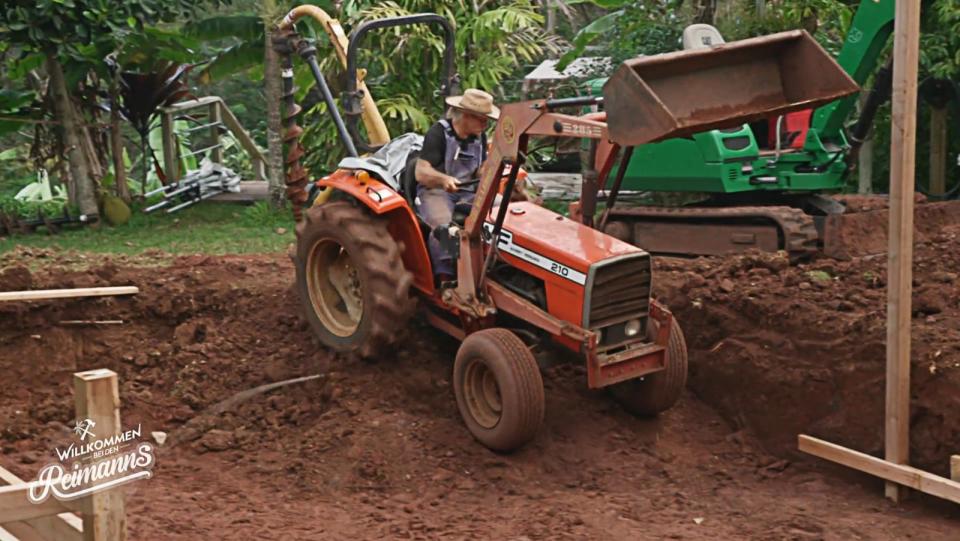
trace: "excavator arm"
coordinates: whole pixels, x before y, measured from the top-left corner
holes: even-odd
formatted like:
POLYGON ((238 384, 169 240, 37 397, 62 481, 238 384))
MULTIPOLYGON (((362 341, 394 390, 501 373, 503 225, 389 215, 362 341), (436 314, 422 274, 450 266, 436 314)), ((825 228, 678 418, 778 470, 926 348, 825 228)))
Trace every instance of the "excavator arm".
MULTIPOLYGON (((864 85, 870 75, 876 71, 880 57, 894 28, 895 0, 873 0, 861 2, 854 16, 843 46, 836 61, 851 77, 859 85, 864 85)), ((833 140, 837 138, 844 124, 855 107, 856 97, 852 96, 837 101, 820 108, 815 112, 812 125, 820 134, 821 138, 833 140)))

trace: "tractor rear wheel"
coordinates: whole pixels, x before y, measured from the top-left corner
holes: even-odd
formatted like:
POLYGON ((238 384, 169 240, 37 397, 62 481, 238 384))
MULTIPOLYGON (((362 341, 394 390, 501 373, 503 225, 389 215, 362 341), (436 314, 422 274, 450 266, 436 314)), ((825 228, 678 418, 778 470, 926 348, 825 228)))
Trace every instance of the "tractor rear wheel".
POLYGON ((478 331, 468 336, 459 347, 454 366, 453 385, 459 410, 469 431, 485 446, 495 451, 508 452, 516 449, 533 439, 543 422, 545 405, 543 383, 536 360, 525 344, 516 334, 500 327, 478 331))
MULTIPOLYGON (((667 359, 665 369, 643 377, 630 380, 611 386, 610 391, 615 399, 630 413, 640 416, 653 416, 672 407, 679 398, 686 384, 688 365, 688 355, 684 337, 681 328, 675 319, 671 319, 671 331, 667 349, 667 359)), ((650 340, 655 339, 660 324, 651 318, 648 324, 647 334, 650 340)))
POLYGON ((297 288, 307 319, 323 344, 338 351, 373 357, 395 342, 409 320, 413 305, 410 293, 413 276, 403 265, 400 248, 388 231, 386 220, 374 216, 348 201, 338 201, 310 208, 296 227, 297 245, 295 259, 297 288))

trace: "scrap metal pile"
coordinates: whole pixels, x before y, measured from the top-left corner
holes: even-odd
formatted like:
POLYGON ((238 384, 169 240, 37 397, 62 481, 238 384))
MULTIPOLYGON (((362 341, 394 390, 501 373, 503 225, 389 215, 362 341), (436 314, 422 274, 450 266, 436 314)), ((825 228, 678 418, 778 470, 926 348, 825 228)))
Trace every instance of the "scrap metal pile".
POLYGON ((201 201, 223 193, 232 192, 236 193, 240 192, 240 175, 220 164, 205 159, 201 164, 201 168, 190 172, 177 182, 162 187, 145 194, 148 198, 158 195, 162 195, 162 200, 144 209, 144 213, 151 213, 165 208, 168 214, 173 213, 201 201))

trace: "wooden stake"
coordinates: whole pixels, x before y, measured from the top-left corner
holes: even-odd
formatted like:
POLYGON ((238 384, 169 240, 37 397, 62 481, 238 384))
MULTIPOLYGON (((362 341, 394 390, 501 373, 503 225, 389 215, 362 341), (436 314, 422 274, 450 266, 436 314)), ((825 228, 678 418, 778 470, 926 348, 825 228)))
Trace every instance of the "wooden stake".
POLYGON ((45 290, 18 291, 12 292, 0 292, 0 302, 7 301, 39 300, 98 296, 130 295, 139 293, 139 289, 134 286, 121 286, 117 287, 103 287, 45 290))
MULTIPOLYGON (((213 124, 210 130, 210 134, 212 141, 211 145, 220 145, 221 141, 220 136, 220 124, 222 121, 220 110, 222 102, 214 102, 208 106, 208 122, 213 124)), ((223 164, 223 149, 221 145, 211 150, 211 161, 219 164, 223 164)))
MULTIPOLYGON (((95 433, 99 439, 122 432, 119 408, 120 404, 117 374, 111 370, 99 369, 74 374, 76 413, 78 419, 89 419, 95 422, 95 433)), ((116 488, 95 493, 82 500, 84 541, 122 541, 126 539, 126 525, 124 493, 116 488)))
MULTIPOLYGON (((174 123, 171 112, 163 112, 161 116, 161 131, 163 150, 164 171, 168 182, 174 182, 180 179, 179 164, 177 158, 177 153, 178 147, 176 137, 174 133, 174 123)), ((147 160, 147 155, 142 158, 147 160)))
MULTIPOLYGON (((913 190, 915 179, 915 144, 920 22, 920 2, 913 0, 898 0, 896 4, 891 133, 890 204, 888 271, 887 348, 885 454, 887 461, 905 466, 909 460, 910 343, 913 242, 913 190)), ((885 491, 887 497, 898 502, 903 494, 899 485, 888 482, 885 491)))
POLYGON ((947 169, 946 165, 947 155, 947 136, 948 132, 947 119, 947 108, 932 107, 930 115, 929 191, 932 195, 943 196, 946 192, 946 179, 947 169))
POLYGON ((960 455, 953 455, 951 458, 951 479, 955 481, 960 482, 960 455))

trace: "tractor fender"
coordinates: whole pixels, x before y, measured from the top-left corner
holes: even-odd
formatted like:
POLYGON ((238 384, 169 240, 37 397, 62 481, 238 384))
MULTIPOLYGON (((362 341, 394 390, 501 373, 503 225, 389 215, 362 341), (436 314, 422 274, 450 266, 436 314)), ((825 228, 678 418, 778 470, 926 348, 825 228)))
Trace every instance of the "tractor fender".
MULTIPOLYGON (((315 183, 320 187, 347 195, 368 208, 373 214, 385 217, 388 221, 388 229, 401 248, 401 255, 405 266, 414 276, 414 286, 429 295, 433 294, 434 288, 431 263, 423 235, 416 217, 405 198, 391 187, 363 171, 339 170, 325 177, 315 183)), ((330 199, 324 196, 323 200, 330 199)))

